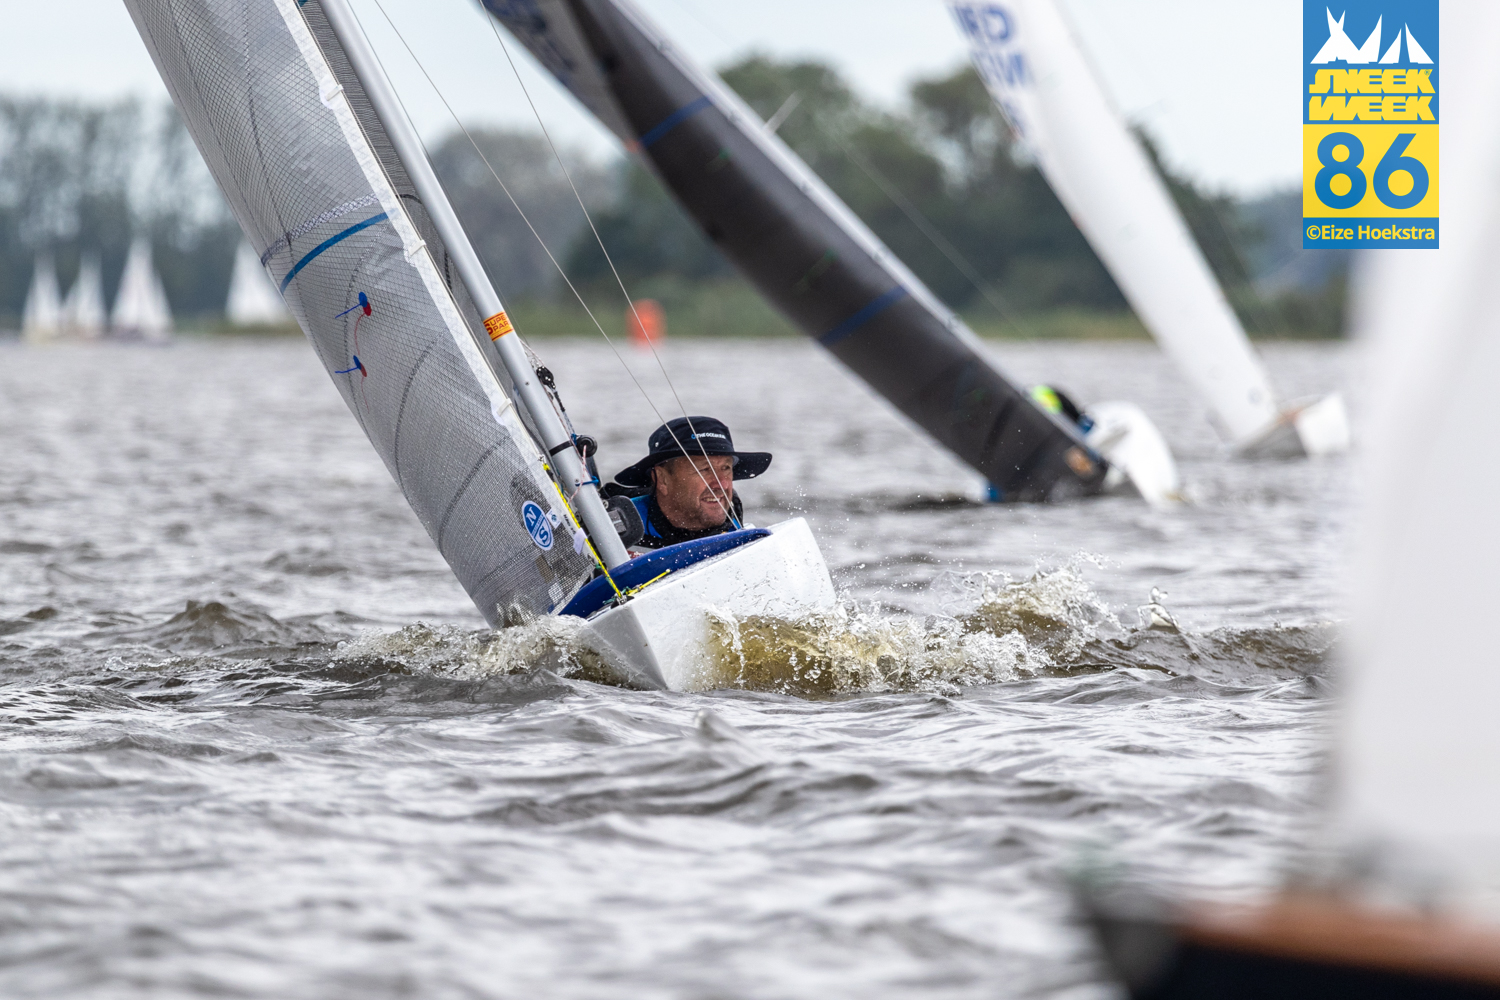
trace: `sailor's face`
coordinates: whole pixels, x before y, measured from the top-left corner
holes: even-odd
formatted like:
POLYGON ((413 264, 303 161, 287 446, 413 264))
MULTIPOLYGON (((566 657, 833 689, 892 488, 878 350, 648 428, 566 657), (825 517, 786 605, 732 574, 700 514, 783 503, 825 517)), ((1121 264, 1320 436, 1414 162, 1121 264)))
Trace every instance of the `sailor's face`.
POLYGON ((676 457, 655 467, 657 502, 663 513, 675 526, 688 530, 700 530, 722 524, 728 517, 731 506, 733 459, 727 456, 676 457))

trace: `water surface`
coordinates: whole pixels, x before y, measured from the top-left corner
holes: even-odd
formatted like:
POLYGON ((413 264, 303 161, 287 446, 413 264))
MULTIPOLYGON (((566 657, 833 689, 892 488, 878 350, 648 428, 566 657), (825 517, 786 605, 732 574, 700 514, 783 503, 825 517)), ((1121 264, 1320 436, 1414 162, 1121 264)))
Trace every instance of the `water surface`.
MULTIPOLYGON (((1083 400, 1130 397, 1157 420, 1179 456, 1193 504, 1161 512, 1124 498, 1047 507, 982 505, 978 480, 804 342, 672 343, 664 358, 688 407, 726 419, 741 447, 775 451, 771 473, 742 489, 751 520, 810 519, 846 604, 816 629, 741 623, 715 691, 646 694, 589 682, 565 627, 551 622, 492 635, 456 584, 303 341, 182 342, 168 349, 0 346, 0 991, 7 997, 918 997, 1111 996, 1068 901, 1069 874, 1122 865, 1201 891, 1233 893, 1269 883, 1307 831, 1325 725, 1327 660, 1342 602, 1337 564, 1350 498, 1347 463, 1229 461, 1199 408, 1150 344, 997 345, 1000 362, 1021 380, 1053 379, 1083 400), (1142 627, 1151 588, 1159 588, 1182 631, 1142 627)), ((579 428, 600 437, 606 471, 635 461, 656 418, 604 347, 569 340, 536 345, 558 375, 579 428)), ((1343 383, 1352 357, 1339 346, 1284 346, 1265 351, 1279 388, 1294 397, 1343 383)), ((666 415, 676 412, 648 357, 627 353, 666 415)))

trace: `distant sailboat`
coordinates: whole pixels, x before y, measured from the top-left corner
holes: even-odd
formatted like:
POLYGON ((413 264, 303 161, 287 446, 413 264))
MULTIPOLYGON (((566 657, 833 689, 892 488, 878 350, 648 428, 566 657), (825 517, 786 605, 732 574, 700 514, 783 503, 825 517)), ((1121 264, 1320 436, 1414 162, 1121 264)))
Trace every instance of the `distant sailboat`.
POLYGON ((97 339, 104 334, 107 319, 100 267, 97 256, 92 254, 83 254, 78 274, 63 304, 63 330, 68 336, 85 339, 97 339))
POLYGON ((36 259, 33 276, 24 307, 22 335, 27 342, 42 343, 56 339, 60 333, 62 324, 62 306, 54 264, 50 255, 40 253, 36 259))
POLYGON ((121 279, 111 319, 111 330, 116 336, 158 342, 169 339, 172 331, 172 315, 159 276, 153 266, 151 247, 146 239, 137 237, 132 243, 121 279))
POLYGON ((958 2, 949 4, 971 48, 974 64, 1011 127, 1035 156, 1042 172, 1148 329, 1210 408, 1216 424, 1233 448, 1246 454, 1330 454, 1348 449, 1349 431, 1343 404, 1337 393, 1302 406, 1279 406, 1267 373, 1156 171, 1109 101, 1054 0, 1007 0, 1006 4, 958 2))
POLYGON ((254 250, 247 242, 242 241, 237 251, 225 311, 230 324, 237 327, 263 327, 290 324, 292 318, 254 250))

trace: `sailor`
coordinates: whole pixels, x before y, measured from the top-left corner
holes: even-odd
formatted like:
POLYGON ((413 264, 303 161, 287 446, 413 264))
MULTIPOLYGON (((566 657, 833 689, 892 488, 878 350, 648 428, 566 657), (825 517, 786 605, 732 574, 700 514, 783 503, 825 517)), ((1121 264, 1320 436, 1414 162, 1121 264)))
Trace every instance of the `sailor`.
POLYGON ((773 457, 769 452, 736 452, 728 427, 713 417, 696 416, 673 419, 653 432, 648 441, 649 455, 618 473, 605 492, 612 496, 629 497, 642 521, 644 532, 631 547, 651 549, 743 528, 741 500, 733 490, 732 481, 757 477, 766 471, 773 457))

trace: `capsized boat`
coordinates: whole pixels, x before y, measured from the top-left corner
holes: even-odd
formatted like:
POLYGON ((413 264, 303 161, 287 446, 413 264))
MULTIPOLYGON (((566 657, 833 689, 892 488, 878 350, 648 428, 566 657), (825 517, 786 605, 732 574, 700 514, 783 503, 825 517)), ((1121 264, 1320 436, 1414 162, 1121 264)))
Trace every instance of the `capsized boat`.
POLYGON ((1154 167, 1109 100, 1056 0, 957 0, 948 4, 971 49, 973 62, 998 107, 1142 321, 1208 407, 1214 422, 1233 450, 1246 455, 1285 456, 1331 454, 1347 450, 1351 433, 1340 394, 1284 405, 1278 402, 1267 372, 1154 167))
MULTIPOLYGON (((1058 500, 1097 494, 1127 478, 1108 475, 1113 458, 1091 444, 1077 425, 1040 407, 992 364, 982 343, 743 101, 714 75, 697 66, 629 0, 483 0, 484 5, 564 87, 652 169, 719 250, 787 317, 926 432, 985 477, 995 500, 1014 501, 1058 500)), ((1134 486, 1150 500, 1168 502, 1174 497, 1154 492, 1162 478, 1153 474, 1134 486)), ((1117 454, 1131 456, 1165 444, 1157 435, 1117 454)), ((1169 451, 1152 455, 1153 469, 1166 464, 1175 466, 1169 451)))
POLYGON ((705 651, 710 613, 806 615, 832 608, 834 591, 816 541, 800 519, 710 545, 675 547, 631 561, 621 537, 630 527, 626 511, 606 508, 548 373, 523 344, 456 217, 387 78, 346 0, 126 0, 127 7, 190 132, 248 239, 336 386, 438 548, 486 620, 497 627, 561 613, 582 618, 601 655, 625 680, 647 687, 683 686, 705 651))
MULTIPOLYGON (((1384 250, 1366 256, 1356 287, 1356 328, 1366 347, 1371 408, 1364 452, 1366 494, 1355 570, 1356 602, 1338 686, 1340 708, 1321 834, 1311 856, 1294 859, 1296 890, 1235 904, 1155 903, 1109 890, 1094 906, 1104 953, 1134 998, 1463 998, 1500 997, 1500 727, 1494 723, 1500 692, 1494 609, 1500 602, 1500 526, 1491 512, 1500 477, 1495 447, 1472 432, 1487 425, 1500 366, 1500 316, 1493 308, 1493 276, 1500 260, 1500 133, 1492 108, 1500 96, 1500 65, 1487 52, 1500 27, 1500 6, 1457 2, 1443 5, 1444 195, 1461 209, 1445 218, 1442 249, 1384 250), (1440 488, 1411 489, 1412 482, 1441 483, 1440 488)), ((1422 45, 1433 52, 1432 33, 1421 33, 1422 45)))

